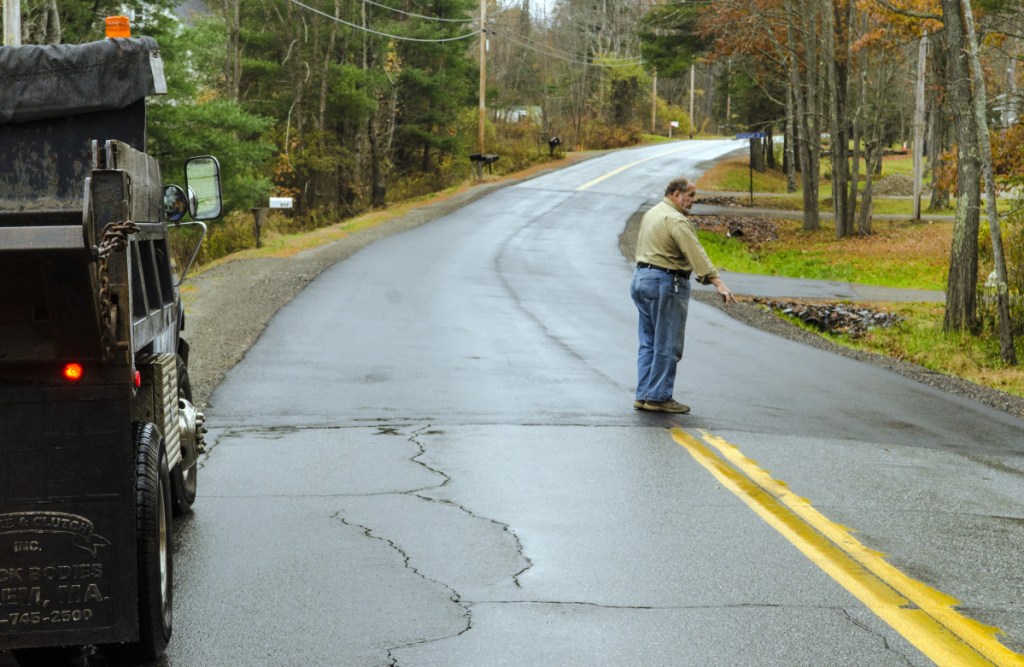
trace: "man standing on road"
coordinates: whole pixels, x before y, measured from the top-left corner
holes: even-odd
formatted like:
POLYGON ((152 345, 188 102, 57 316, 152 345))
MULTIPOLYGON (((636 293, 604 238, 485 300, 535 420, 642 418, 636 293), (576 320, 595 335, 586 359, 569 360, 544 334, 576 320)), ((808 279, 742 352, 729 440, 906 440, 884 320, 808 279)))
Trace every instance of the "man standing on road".
POLYGON ((684 216, 689 212, 695 198, 695 187, 684 178, 676 178, 667 185, 664 199, 645 214, 641 221, 636 249, 637 264, 631 286, 631 295, 639 313, 638 385, 633 409, 672 413, 688 413, 691 408, 672 399, 677 365, 682 356, 691 288, 689 279, 692 272, 696 272, 700 284, 713 284, 725 304, 735 302, 733 295, 721 279, 698 239, 693 224, 684 216))

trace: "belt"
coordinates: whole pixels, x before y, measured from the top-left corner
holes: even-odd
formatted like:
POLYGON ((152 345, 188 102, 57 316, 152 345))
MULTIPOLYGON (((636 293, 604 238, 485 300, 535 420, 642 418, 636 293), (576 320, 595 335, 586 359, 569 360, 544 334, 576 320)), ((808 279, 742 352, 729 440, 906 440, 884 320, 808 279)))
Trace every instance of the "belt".
POLYGON ((637 268, 646 268, 661 271, 670 275, 686 279, 690 279, 691 271, 687 270, 674 270, 643 262, 637 262, 637 268))

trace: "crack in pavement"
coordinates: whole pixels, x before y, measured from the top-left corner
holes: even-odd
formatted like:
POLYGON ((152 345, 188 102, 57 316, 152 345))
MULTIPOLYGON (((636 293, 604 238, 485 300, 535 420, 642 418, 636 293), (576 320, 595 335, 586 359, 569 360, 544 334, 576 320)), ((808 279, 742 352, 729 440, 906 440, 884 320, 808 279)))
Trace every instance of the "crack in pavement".
POLYGON ((885 650, 894 654, 901 658, 908 665, 912 664, 911 660, 905 655, 894 647, 890 646, 888 639, 885 635, 870 627, 852 616, 846 608, 837 608, 844 615, 847 620, 855 626, 880 639, 885 650))
POLYGON ((411 557, 399 544, 388 538, 375 535, 372 528, 347 520, 340 511, 334 513, 330 517, 349 527, 355 528, 363 532, 366 537, 385 543, 402 557, 404 567, 426 581, 437 585, 451 592, 448 599, 466 609, 467 605, 462 602, 460 594, 446 583, 427 576, 411 563, 411 557))
POLYGON ((429 425, 413 432, 409 440, 419 448, 419 453, 412 457, 411 461, 423 466, 428 470, 445 478, 443 483, 434 487, 428 487, 403 493, 429 502, 441 504, 458 509, 474 519, 488 522, 500 528, 502 532, 510 536, 514 543, 517 554, 526 564, 522 569, 512 574, 512 579, 515 586, 520 589, 522 588, 520 577, 534 565, 533 561, 525 554, 524 546, 518 535, 514 532, 508 524, 491 518, 482 516, 477 514, 465 506, 449 500, 436 498, 421 494, 422 491, 441 488, 449 484, 452 480, 451 476, 440 470, 436 469, 418 458, 426 454, 426 446, 417 439, 420 435, 438 435, 444 432, 429 430, 433 427, 429 425))
POLYGON ((510 575, 516 588, 523 589, 519 579, 523 574, 533 567, 534 563, 525 553, 523 545, 518 535, 513 531, 509 525, 491 518, 480 516, 462 505, 448 500, 435 498, 417 493, 407 492, 401 495, 411 495, 422 500, 448 506, 460 510, 475 519, 487 522, 498 527, 503 532, 509 535, 514 542, 517 554, 526 564, 522 569, 510 575))
MULTIPOLYGON (((478 514, 466 507, 450 500, 428 496, 425 492, 443 488, 452 481, 452 477, 444 471, 429 464, 421 458, 427 454, 427 447, 423 440, 423 436, 440 435, 444 432, 433 428, 433 424, 427 424, 412 431, 407 440, 419 450, 408 460, 443 479, 440 483, 415 489, 367 494, 343 494, 351 496, 407 496, 430 503, 453 508, 476 520, 485 522, 498 528, 513 540, 515 553, 526 565, 510 576, 516 588, 522 589, 520 577, 535 564, 525 553, 523 544, 519 537, 508 524, 478 514)), ((428 576, 413 564, 411 554, 395 540, 375 534, 372 527, 348 520, 341 510, 330 516, 344 525, 360 530, 365 537, 382 542, 399 555, 405 568, 420 578, 449 592, 448 599, 462 608, 466 626, 454 634, 415 641, 389 648, 387 652, 390 666, 397 667, 398 661, 395 651, 419 645, 444 641, 457 637, 471 630, 473 626, 472 607, 454 587, 443 581, 428 576)), ((377 435, 402 436, 402 427, 379 425, 377 435)))
POLYGON ((343 517, 339 511, 330 516, 344 525, 361 531, 368 538, 382 542, 399 554, 403 561, 403 566, 411 572, 425 581, 440 587, 450 592, 448 599, 462 608, 466 626, 458 632, 446 636, 424 639, 388 648, 387 653, 390 666, 397 667, 398 663, 397 659, 394 655, 394 651, 418 645, 443 641, 457 637, 472 629, 472 614, 470 605, 462 601, 461 595, 454 588, 443 582, 427 576, 411 563, 411 556, 398 544, 393 540, 373 534, 373 528, 352 522, 343 517))

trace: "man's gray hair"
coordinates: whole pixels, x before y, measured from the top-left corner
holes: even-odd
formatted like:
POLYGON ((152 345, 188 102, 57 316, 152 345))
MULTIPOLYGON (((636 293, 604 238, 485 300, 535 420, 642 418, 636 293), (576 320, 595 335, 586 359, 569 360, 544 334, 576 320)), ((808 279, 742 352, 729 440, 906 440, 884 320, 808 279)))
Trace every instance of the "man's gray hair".
POLYGON ((678 177, 669 182, 665 191, 665 196, 669 196, 680 191, 686 192, 684 191, 694 190, 695 186, 689 182, 685 177, 678 177))

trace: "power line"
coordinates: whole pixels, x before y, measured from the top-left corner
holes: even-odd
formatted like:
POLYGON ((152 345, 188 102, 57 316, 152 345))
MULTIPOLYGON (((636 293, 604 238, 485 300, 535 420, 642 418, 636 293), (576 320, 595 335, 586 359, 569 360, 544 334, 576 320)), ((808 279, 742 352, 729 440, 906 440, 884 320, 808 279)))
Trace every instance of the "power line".
POLYGON ((342 19, 327 14, 322 11, 304 4, 298 0, 290 0, 292 3, 326 18, 359 30, 376 35, 402 41, 422 42, 435 43, 450 42, 470 38, 480 34, 479 29, 463 35, 447 38, 439 38, 433 39, 419 38, 397 35, 378 31, 346 21, 342 19))
MULTIPOLYGON (((538 53, 575 64, 590 66, 611 68, 620 67, 629 67, 642 64, 642 58, 636 57, 625 59, 620 58, 614 59, 609 59, 619 62, 609 62, 605 63, 579 60, 571 55, 543 45, 537 46, 526 41, 522 41, 507 33, 490 30, 488 31, 494 34, 503 37, 523 47, 538 53)), ((528 40, 530 38, 522 38, 528 40)))
POLYGON ((363 0, 365 3, 386 9, 407 16, 434 21, 464 23, 470 23, 478 20, 474 18, 464 19, 457 19, 438 17, 434 17, 408 12, 373 1, 374 0, 363 0))
MULTIPOLYGON (((567 24, 553 27, 549 26, 538 29, 546 35, 553 35, 558 39, 570 39, 575 36, 579 36, 580 32, 578 26, 571 24, 567 24)), ((499 15, 492 20, 488 20, 488 25, 499 24, 511 29, 517 29, 519 25, 518 20, 507 15, 499 15)), ((520 37, 528 40, 535 44, 538 42, 531 40, 522 34, 520 37)), ((552 48, 545 45, 541 48, 552 48)))
MULTIPOLYGON (((557 52, 565 54, 565 52, 533 39, 527 35, 519 34, 518 39, 524 40, 535 47, 534 50, 542 50, 550 52, 557 52)), ((507 28, 512 29, 516 28, 519 24, 506 21, 507 16, 500 16, 493 20, 488 19, 488 25, 494 25, 499 24, 507 28)), ((609 58, 609 60, 614 60, 636 62, 641 60, 641 56, 623 57, 609 58)), ((568 30, 554 30, 548 29, 545 31, 548 35, 557 32, 562 32, 568 36, 576 34, 568 30)), ((509 33, 500 33, 504 36, 514 39, 509 33)), ((489 29, 490 33, 499 34, 492 29, 489 29)), ((521 44, 528 47, 529 48, 528 44, 521 44)))

